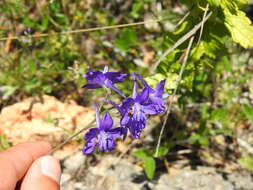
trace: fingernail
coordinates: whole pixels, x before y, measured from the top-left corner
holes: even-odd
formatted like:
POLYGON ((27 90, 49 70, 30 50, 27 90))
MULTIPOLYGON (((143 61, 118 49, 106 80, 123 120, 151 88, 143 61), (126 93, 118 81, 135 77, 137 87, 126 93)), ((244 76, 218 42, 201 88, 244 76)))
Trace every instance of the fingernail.
POLYGON ((40 158, 41 166, 41 170, 42 174, 49 177, 54 180, 59 184, 60 182, 61 171, 59 161, 54 158, 55 157, 49 156, 45 156, 40 158))

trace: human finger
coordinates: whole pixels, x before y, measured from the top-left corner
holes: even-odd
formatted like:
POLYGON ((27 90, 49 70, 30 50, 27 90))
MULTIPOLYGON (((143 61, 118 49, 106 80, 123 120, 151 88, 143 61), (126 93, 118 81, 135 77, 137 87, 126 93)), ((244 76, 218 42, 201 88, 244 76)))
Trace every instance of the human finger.
POLYGON ((57 190, 59 189, 59 185, 61 172, 60 164, 58 160, 51 156, 44 156, 35 161, 29 169, 23 180, 21 187, 21 190, 29 190, 33 189, 40 190, 57 190))
POLYGON ((7 190, 12 190, 15 188, 17 181, 18 181, 24 176, 28 169, 34 161, 35 160, 40 157, 48 153, 51 149, 51 147, 49 143, 41 141, 37 142, 32 142, 22 143, 12 147, 0 153, 0 189, 7 190))

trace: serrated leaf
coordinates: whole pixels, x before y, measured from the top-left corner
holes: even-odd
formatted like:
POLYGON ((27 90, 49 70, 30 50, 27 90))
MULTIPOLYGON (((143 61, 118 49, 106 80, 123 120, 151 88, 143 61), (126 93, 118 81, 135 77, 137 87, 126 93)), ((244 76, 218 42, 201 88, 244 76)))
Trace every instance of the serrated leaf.
POLYGON ((154 158, 151 157, 144 160, 144 169, 146 174, 149 179, 152 179, 154 176, 156 165, 154 158))
POLYGON ((149 153, 145 150, 144 149, 140 149, 132 153, 132 155, 140 159, 143 159, 144 160, 151 157, 149 153))
POLYGON ((243 168, 247 169, 251 171, 253 171, 253 157, 252 157, 248 155, 243 155, 238 161, 238 162, 241 166, 243 168))
POLYGON ((236 13, 232 14, 228 9, 224 9, 223 11, 225 16, 225 25, 230 32, 233 40, 234 41, 240 44, 243 48, 253 47, 253 27, 251 26, 251 22, 244 12, 243 12, 239 10, 233 11, 236 13))

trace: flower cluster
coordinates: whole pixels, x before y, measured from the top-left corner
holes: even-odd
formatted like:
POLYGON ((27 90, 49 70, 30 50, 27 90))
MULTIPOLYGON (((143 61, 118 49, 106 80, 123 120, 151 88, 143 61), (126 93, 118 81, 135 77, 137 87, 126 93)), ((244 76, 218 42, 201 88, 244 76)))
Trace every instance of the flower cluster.
POLYGON ((131 97, 126 97, 118 88, 113 85, 116 83, 122 82, 130 75, 117 72, 108 72, 108 67, 105 67, 103 72, 91 70, 87 72, 85 76, 88 83, 83 87, 89 89, 101 88, 103 87, 111 89, 116 92, 124 98, 121 104, 117 104, 110 100, 105 100, 114 106, 119 112, 121 116, 120 125, 114 129, 112 118, 108 112, 100 119, 99 114, 99 109, 97 104, 95 104, 96 114, 96 127, 89 130, 84 137, 86 143, 83 148, 83 153, 88 154, 92 153, 95 149, 98 144, 100 150, 108 152, 113 150, 115 146, 114 139, 123 136, 124 140, 129 132, 131 137, 136 139, 140 137, 142 131, 145 127, 149 115, 154 115, 166 112, 165 104, 163 99, 164 91, 165 80, 160 81, 154 89, 149 86, 142 76, 136 73, 131 74, 133 82, 133 91, 131 97), (138 79, 142 84, 143 88, 139 90, 138 79))

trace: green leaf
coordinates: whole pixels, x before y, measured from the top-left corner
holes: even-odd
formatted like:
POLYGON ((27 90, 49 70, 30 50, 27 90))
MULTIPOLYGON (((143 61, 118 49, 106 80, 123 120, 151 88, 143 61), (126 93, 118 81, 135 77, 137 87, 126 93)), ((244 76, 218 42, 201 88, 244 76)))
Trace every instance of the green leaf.
POLYGON ((243 48, 253 47, 253 27, 251 26, 251 22, 244 12, 238 10, 237 9, 235 13, 231 13, 228 9, 224 9, 223 11, 225 16, 225 25, 230 32, 233 40, 234 41, 240 44, 243 48))
POLYGON ((208 137, 204 136, 203 136, 199 138, 198 141, 200 145, 207 147, 209 146, 209 141, 208 137))
POLYGON ((216 109, 212 111, 211 114, 211 119, 215 121, 224 121, 228 120, 228 114, 227 110, 223 109, 216 109))
POLYGON ((134 18, 138 18, 139 16, 139 14, 141 10, 143 7, 143 2, 139 1, 140 2, 135 2, 132 7, 132 9, 130 13, 130 15, 134 18))
POLYGON ((132 153, 132 155, 140 159, 143 159, 144 160, 151 157, 149 153, 145 150, 144 149, 140 149, 132 153))
POLYGON ((137 45, 139 43, 138 40, 136 32, 132 29, 125 29, 121 34, 119 39, 115 40, 115 46, 119 49, 123 51, 127 51, 133 46, 137 45))
POLYGON ((151 157, 150 157, 144 160, 144 169, 146 174, 149 179, 152 179, 154 176, 156 166, 155 159, 151 157))
POLYGON ((251 171, 253 171, 253 157, 248 155, 243 155, 238 161, 238 162, 241 166, 241 167, 251 171))
POLYGON ((189 21, 185 21, 179 26, 181 27, 177 28, 179 29, 172 33, 175 35, 178 35, 183 33, 189 29, 190 25, 189 21))
POLYGON ((178 74, 171 73, 167 73, 167 76, 164 75, 160 73, 156 73, 158 74, 155 74, 151 76, 145 78, 145 79, 149 85, 153 88, 162 80, 166 79, 165 88, 165 90, 163 91, 167 92, 167 91, 175 88, 176 86, 176 82, 178 78, 178 74))
POLYGON ((242 107, 243 112, 247 118, 248 119, 252 121, 253 121, 253 108, 246 104, 245 103, 242 107))
POLYGON ((155 152, 156 153, 155 151, 153 155, 156 157, 160 157, 164 156, 168 153, 169 149, 166 147, 159 147, 157 154, 156 156, 155 152))
POLYGON ((221 0, 206 0, 213 6, 217 6, 217 8, 220 4, 221 0))

